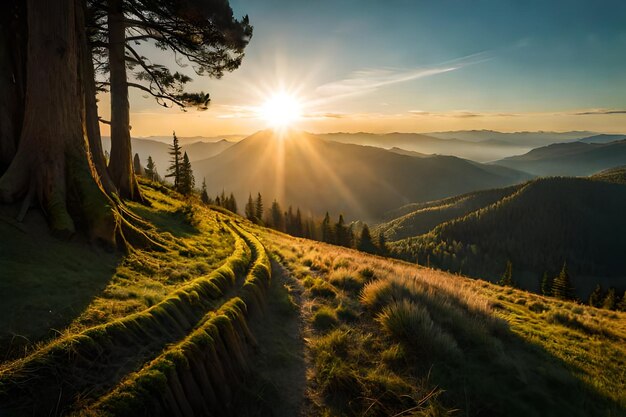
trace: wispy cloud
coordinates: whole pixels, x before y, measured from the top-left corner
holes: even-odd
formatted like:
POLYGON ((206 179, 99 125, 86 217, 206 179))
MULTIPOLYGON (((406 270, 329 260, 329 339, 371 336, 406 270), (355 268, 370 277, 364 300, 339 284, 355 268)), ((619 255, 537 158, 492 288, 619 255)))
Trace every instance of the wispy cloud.
POLYGON ((417 79, 454 71, 469 65, 485 61, 491 59, 487 53, 479 53, 430 67, 421 67, 409 69, 377 68, 364 69, 353 72, 347 78, 321 85, 316 88, 316 93, 322 97, 331 98, 336 98, 349 96, 371 92, 385 86, 409 81, 417 79))
POLYGON ((495 113, 479 112, 461 111, 439 112, 433 112, 418 110, 412 110, 408 112, 411 116, 422 117, 431 117, 454 118, 459 118, 463 119, 468 118, 496 117, 516 117, 520 115, 516 113, 495 113))
POLYGON ((587 110, 574 113, 571 114, 575 115, 609 115, 622 114, 626 114, 626 109, 590 109, 592 110, 587 110))

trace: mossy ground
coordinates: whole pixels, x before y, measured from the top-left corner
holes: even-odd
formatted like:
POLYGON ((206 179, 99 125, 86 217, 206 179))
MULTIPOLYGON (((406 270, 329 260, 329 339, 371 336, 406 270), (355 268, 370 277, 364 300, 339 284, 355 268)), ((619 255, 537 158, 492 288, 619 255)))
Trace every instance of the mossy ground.
POLYGON ((220 265, 232 251, 234 243, 232 236, 223 226, 224 215, 198 206, 192 206, 175 194, 155 184, 143 182, 143 192, 151 206, 128 203, 130 210, 149 222, 154 228, 146 233, 157 234, 165 244, 166 251, 135 249, 126 257, 90 244, 79 236, 70 241, 63 241, 51 236, 41 213, 35 210, 29 213, 24 223, 18 223, 13 220, 17 207, 1 207, 0 218, 0 292, 3 301, 0 305, 0 353, 4 359, 20 356, 39 343, 59 336, 120 318, 154 305, 190 279, 208 273, 220 265))

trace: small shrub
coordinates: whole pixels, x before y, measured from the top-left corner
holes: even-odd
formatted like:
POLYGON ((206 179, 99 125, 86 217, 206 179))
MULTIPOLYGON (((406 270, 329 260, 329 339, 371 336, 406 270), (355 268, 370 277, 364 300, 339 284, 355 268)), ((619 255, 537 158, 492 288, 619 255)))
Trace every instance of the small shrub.
POLYGON ((364 284, 364 280, 359 277, 354 276, 351 272, 344 269, 339 269, 334 271, 330 274, 329 278, 329 282, 333 285, 339 288, 343 289, 347 291, 354 292, 360 291, 364 284))
POLYGON ((323 306, 316 311, 314 315, 312 320, 312 324, 315 329, 319 331, 325 331, 329 330, 334 327, 338 324, 337 318, 334 311, 327 307, 323 306))
POLYGON ((374 280, 376 277, 375 271, 368 267, 365 267, 359 271, 359 275, 363 278, 365 282, 369 282, 374 280))
POLYGON ((336 314, 339 319, 346 322, 355 322, 358 318, 358 313, 351 307, 343 303, 341 303, 336 310, 336 314))
POLYGON ((531 302, 528 306, 529 310, 537 313, 541 313, 548 310, 550 308, 543 303, 539 301, 533 301, 535 302, 531 302))
POLYGON ((309 289, 310 293, 314 296, 329 298, 335 298, 336 294, 335 290, 327 283, 319 278, 315 278, 313 285, 309 289))
POLYGON ((413 302, 406 300, 402 300, 391 304, 384 308, 377 318, 377 320, 382 326, 385 331, 408 348, 424 354, 429 357, 432 357, 439 354, 446 354, 459 355, 460 351, 456 342, 453 337, 444 331, 433 322, 427 310, 413 302))

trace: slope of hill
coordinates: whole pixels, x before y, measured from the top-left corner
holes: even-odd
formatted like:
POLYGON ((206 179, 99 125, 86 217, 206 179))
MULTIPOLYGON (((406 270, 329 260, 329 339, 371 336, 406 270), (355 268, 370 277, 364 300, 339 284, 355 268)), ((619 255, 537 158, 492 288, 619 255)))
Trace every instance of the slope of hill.
POLYGON ((437 156, 418 158, 398 154, 374 147, 346 144, 322 140, 313 135, 292 131, 283 135, 270 131, 263 131, 245 139, 226 150, 217 157, 197 162, 193 165, 196 178, 206 178, 209 193, 218 193, 224 190, 233 192, 239 201, 245 201, 250 193, 260 192, 268 199, 276 198, 284 205, 291 204, 319 215, 327 211, 365 220, 377 219, 386 211, 409 202, 432 200, 478 189, 509 185, 520 182, 528 178, 526 174, 510 170, 495 172, 489 167, 448 156, 437 156))
POLYGON ((478 142, 498 141, 520 146, 521 145, 532 148, 548 145, 553 143, 573 141, 593 135, 595 133, 584 131, 560 132, 545 132, 541 131, 533 132, 502 132, 487 130, 472 130, 470 131, 455 131, 426 133, 426 135, 437 138, 446 139, 457 139, 465 141, 478 142))
POLYGON ((317 136, 326 140, 342 143, 372 146, 388 149, 394 147, 426 154, 432 154, 449 155, 481 162, 491 161, 529 151, 533 146, 503 142, 479 143, 452 138, 448 139, 440 139, 423 134, 411 133, 394 133, 384 134, 362 133, 330 133, 317 136))
POLYGON ((615 183, 620 184, 626 184, 626 166, 619 167, 613 168, 605 170, 591 176, 592 179, 602 181, 615 183))
MULTIPOLYGON (((146 165, 148 156, 151 156, 156 165, 158 171, 160 175, 164 175, 170 163, 169 147, 171 143, 172 138, 170 137, 168 142, 139 138, 132 138, 131 143, 133 153, 138 153, 144 167, 146 165)), ((187 152, 191 162, 206 159, 217 155, 234 144, 224 139, 220 139, 212 142, 194 141, 189 141, 182 145, 182 151, 187 152)), ((103 149, 110 150, 110 137, 104 136, 102 139, 103 145, 103 149)))
MULTIPOLYGON (((536 290, 545 271, 555 276, 565 261, 572 272, 579 295, 584 298, 599 281, 606 286, 612 285, 622 289, 626 287, 626 259, 623 255, 626 245, 626 185, 576 178, 550 178, 531 181, 497 202, 458 218, 452 219, 439 225, 426 234, 397 242, 391 245, 398 256, 424 263, 428 258, 431 264, 442 268, 492 279, 498 279, 504 270, 507 261, 512 261, 517 281, 525 288, 536 290)), ((415 213, 415 230, 423 231, 425 227, 419 228, 422 223, 427 224, 429 211, 415 213)), ((453 205, 432 209, 440 216, 462 210, 453 205)), ((401 217, 396 224, 389 224, 390 231, 403 225, 401 217)), ((469 203, 477 201, 480 194, 470 195, 469 203)))
MULTIPOLYGON (((626 349, 626 313, 607 311, 543 297, 401 262, 285 235, 252 224, 220 209, 204 207, 159 185, 142 182, 144 195, 152 202, 150 208, 129 202, 129 209, 152 225, 145 231, 162 244, 161 248, 138 248, 113 262, 118 266, 109 279, 89 294, 74 291, 75 282, 63 278, 61 270, 74 268, 75 257, 95 249, 89 245, 77 250, 75 242, 56 242, 66 250, 42 259, 41 268, 49 266, 60 273, 56 280, 33 286, 23 285, 18 276, 0 279, 22 310, 22 323, 41 320, 42 311, 27 308, 34 295, 45 301, 46 288, 54 288, 68 303, 87 302, 80 308, 67 312, 65 319, 48 337, 34 336, 14 360, 0 363, 0 415, 14 417, 37 415, 125 417, 137 415, 164 416, 239 415, 243 416, 398 415, 434 416, 456 413, 470 417, 549 415, 623 415, 626 410, 626 382, 622 376, 626 349)), ((32 264, 32 253, 0 251, 0 262, 32 264)), ((39 240, 29 233, 2 234, 14 243, 39 240)), ((110 269, 110 259, 102 259, 102 270, 110 269)), ((7 315, 0 315, 0 325, 6 326, 7 315)), ((15 227, 0 221, 0 229, 15 227)), ((23 335, 20 325, 12 330, 23 335)))
POLYGON ((608 143, 620 140, 626 139, 626 135, 620 134, 601 134, 592 136, 578 140, 581 142, 588 143, 608 143))
POLYGON ((426 203, 407 205, 386 214, 391 220, 377 226, 374 230, 375 234, 383 233, 388 241, 396 241, 420 235, 428 232, 440 224, 456 218, 462 217, 470 213, 495 203, 519 190, 524 185, 516 185, 510 187, 479 191, 426 203))
POLYGON ((494 164, 524 171, 539 176, 552 176, 556 175, 571 176, 587 176, 602 170, 626 164, 626 140, 605 143, 588 143, 580 142, 555 144, 540 148, 534 149, 526 154, 507 158, 494 162, 494 164))

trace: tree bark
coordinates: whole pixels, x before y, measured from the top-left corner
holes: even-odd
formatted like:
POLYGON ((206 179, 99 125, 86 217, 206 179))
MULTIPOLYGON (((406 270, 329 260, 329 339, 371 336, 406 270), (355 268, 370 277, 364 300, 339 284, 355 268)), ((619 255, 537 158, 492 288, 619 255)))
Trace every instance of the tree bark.
POLYGON ((81 118, 82 110, 81 87, 79 83, 79 42, 84 26, 78 25, 76 12, 82 12, 73 0, 57 0, 50 2, 27 0, 28 40, 26 66, 26 91, 23 123, 17 152, 5 174, 0 179, 0 201, 11 203, 26 196, 24 208, 29 206, 32 198, 38 201, 47 216, 51 229, 58 234, 68 236, 75 232, 77 222, 86 227, 92 238, 114 244, 119 219, 112 203, 93 177, 81 118))
POLYGON ((111 149, 109 165, 109 172, 113 181, 117 188, 121 197, 137 201, 143 200, 139 190, 133 168, 130 129, 130 115, 128 95, 128 86, 126 74, 125 41, 125 27, 122 0, 108 0, 109 67, 110 75, 111 119, 111 149))
MULTIPOLYGON (((84 111, 82 115, 84 133, 88 139, 88 145, 92 161, 97 175, 96 177, 107 194, 111 196, 117 193, 117 189, 110 176, 108 170, 102 147, 102 143, 99 124, 98 113, 96 98, 96 88, 92 54, 88 44, 85 32, 81 32, 83 39, 80 39, 80 63, 81 83, 83 90, 83 105, 84 111)), ((76 12, 83 12, 78 17, 78 26, 85 26, 85 4, 81 2, 81 10, 76 12)))
POLYGON ((25 28, 26 12, 24 2, 17 0, 9 0, 3 7, 4 11, 0 17, 0 175, 7 169, 15 155, 22 122, 24 106, 24 81, 23 77, 25 58, 23 54, 26 44, 26 32, 25 28))

